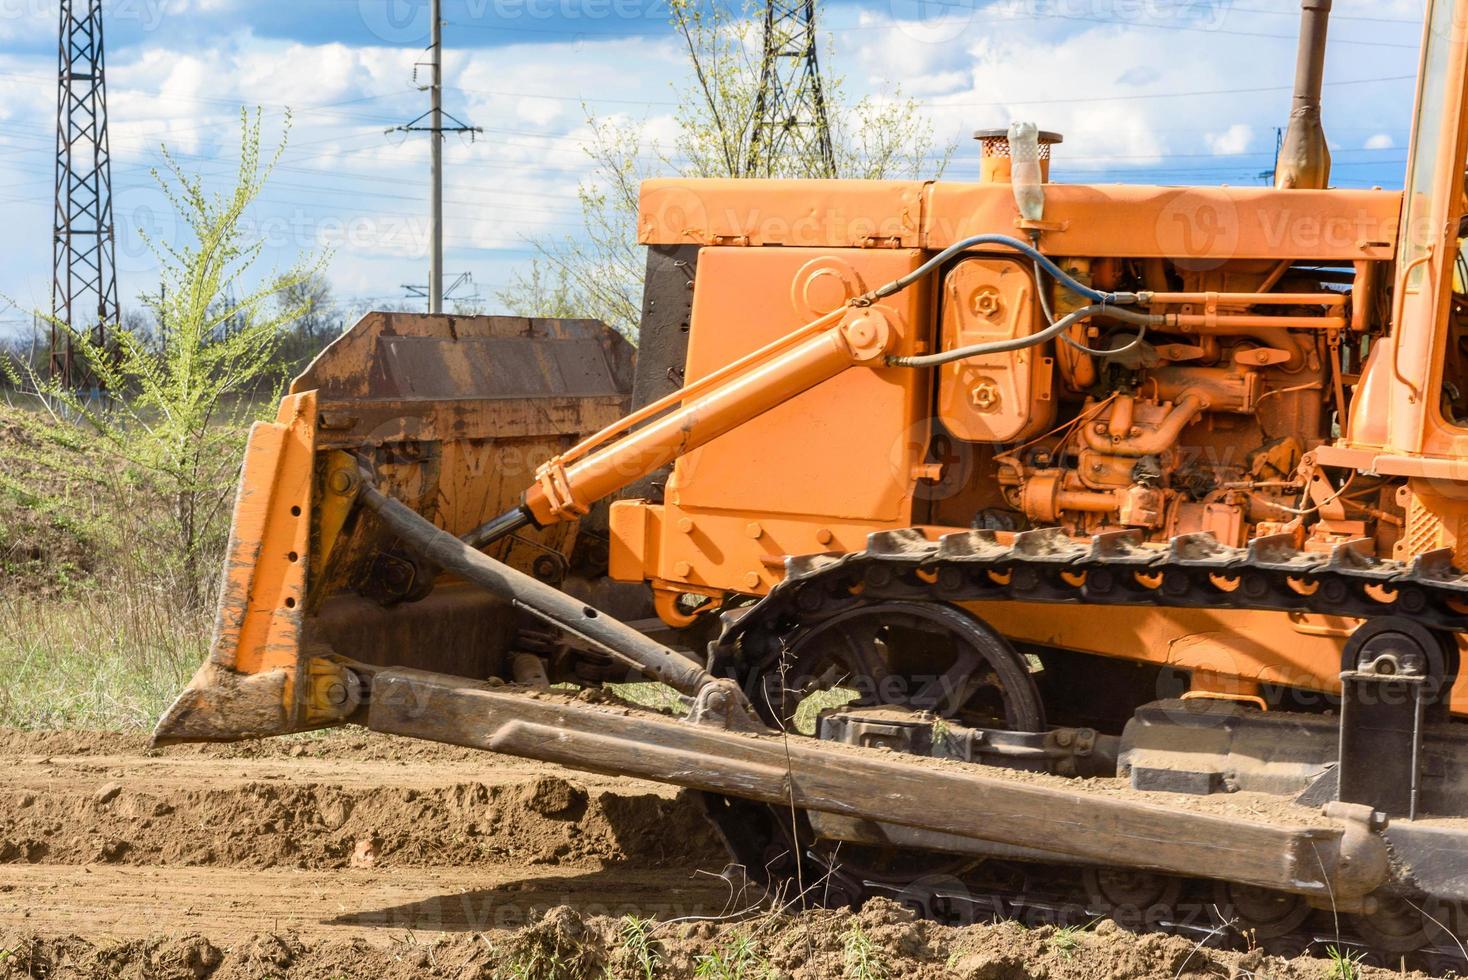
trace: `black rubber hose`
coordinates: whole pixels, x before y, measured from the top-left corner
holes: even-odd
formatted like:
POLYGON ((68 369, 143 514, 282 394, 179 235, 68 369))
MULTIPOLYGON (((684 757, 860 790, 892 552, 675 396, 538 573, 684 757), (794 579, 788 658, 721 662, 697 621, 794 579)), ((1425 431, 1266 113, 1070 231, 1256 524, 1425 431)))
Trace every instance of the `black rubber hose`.
POLYGON ((995 234, 980 234, 961 240, 946 248, 909 273, 865 294, 858 299, 868 304, 895 293, 914 283, 954 256, 972 248, 984 245, 995 245, 1015 250, 1027 256, 1061 285, 1095 304, 1114 305, 1130 305, 1140 302, 1142 297, 1135 293, 1101 292, 1074 279, 1032 245, 1011 236, 995 234))
POLYGON ((885 364, 895 367, 920 368, 936 366, 973 357, 1018 350, 1042 344, 1065 332, 1076 323, 1091 316, 1106 316, 1148 326, 1162 325, 1165 319, 1162 315, 1144 314, 1115 308, 1105 304, 1092 304, 1074 311, 1037 333, 1001 341, 982 343, 926 355, 888 357, 885 364))
MULTIPOLYGON (((1067 345, 1085 354, 1097 357, 1107 357, 1127 352, 1139 346, 1146 336, 1147 324, 1139 324, 1137 333, 1128 343, 1121 347, 1108 350, 1095 349, 1081 343, 1073 338, 1068 330, 1058 335, 1067 345)), ((1037 262, 1035 270, 1035 284, 1040 305, 1046 325, 1053 324, 1055 320, 1054 312, 1049 301, 1048 293, 1041 281, 1041 270, 1037 262)))

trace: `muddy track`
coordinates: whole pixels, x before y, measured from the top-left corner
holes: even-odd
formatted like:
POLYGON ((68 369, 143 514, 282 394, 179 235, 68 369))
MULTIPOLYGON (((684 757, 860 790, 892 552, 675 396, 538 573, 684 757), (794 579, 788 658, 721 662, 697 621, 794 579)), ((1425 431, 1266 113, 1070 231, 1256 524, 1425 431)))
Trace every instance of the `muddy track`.
POLYGON ((1280 961, 1205 950, 1177 937, 1133 937, 1103 925, 1080 936, 1010 924, 957 929, 918 921, 891 903, 875 903, 856 919, 843 912, 711 923, 757 899, 719 874, 726 860, 693 800, 673 789, 464 750, 362 734, 151 751, 140 736, 70 733, 0 733, 0 977, 160 977, 174 978, 377 977, 642 976, 646 964, 631 956, 624 915, 660 920, 651 941, 659 976, 690 976, 699 956, 725 956, 748 936, 748 976, 768 968, 793 977, 836 977, 848 972, 855 935, 866 936, 889 977, 1048 978, 1158 975, 1323 977, 1328 965, 1319 960, 1280 961))

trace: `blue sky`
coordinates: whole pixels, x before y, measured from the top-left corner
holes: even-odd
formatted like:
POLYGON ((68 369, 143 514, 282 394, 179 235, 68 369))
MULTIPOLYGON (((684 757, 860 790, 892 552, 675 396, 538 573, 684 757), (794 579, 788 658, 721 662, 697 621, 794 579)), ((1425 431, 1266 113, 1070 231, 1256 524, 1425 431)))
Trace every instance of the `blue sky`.
MULTIPOLYGON (((402 284, 426 280, 426 141, 383 132, 422 113, 427 98, 411 84, 427 38, 427 0, 105 0, 120 292, 126 309, 156 286, 156 267, 139 234, 172 235, 172 219, 149 174, 166 142, 186 168, 223 181, 232 170, 240 105, 264 107, 267 134, 277 135, 286 105, 296 118, 282 162, 256 213, 268 267, 331 244, 330 280, 344 308, 404 300, 402 284)), ((823 53, 853 95, 886 95, 899 83, 942 139, 960 142, 946 179, 971 180, 978 170, 972 130, 1024 118, 1065 134, 1052 178, 1072 182, 1257 183, 1288 109, 1298 11, 1285 0, 822 0, 823 53)), ((648 145, 668 139, 675 102, 689 80, 661 0, 445 0, 446 107, 486 131, 477 141, 450 139, 446 153, 446 271, 469 273, 491 309, 494 291, 533 254, 531 243, 574 233, 580 226, 576 187, 589 177, 586 110, 642 125, 648 145)), ((0 330, 14 329, 28 309, 48 307, 56 44, 55 0, 0 0, 0 294, 18 305, 0 310, 0 330)), ((1336 0, 1326 77, 1325 116, 1338 186, 1401 186, 1421 20, 1421 2, 1336 0)))

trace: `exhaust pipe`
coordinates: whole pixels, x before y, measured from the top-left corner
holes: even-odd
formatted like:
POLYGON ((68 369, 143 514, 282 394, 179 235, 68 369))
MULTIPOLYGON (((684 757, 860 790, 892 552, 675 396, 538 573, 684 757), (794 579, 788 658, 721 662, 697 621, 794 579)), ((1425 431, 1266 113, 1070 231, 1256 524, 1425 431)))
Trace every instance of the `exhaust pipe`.
POLYGON ((1302 0, 1300 35, 1292 106, 1287 129, 1283 137, 1275 172, 1275 188, 1280 189, 1323 189, 1329 184, 1330 156, 1321 120, 1321 94, 1331 0, 1302 0))

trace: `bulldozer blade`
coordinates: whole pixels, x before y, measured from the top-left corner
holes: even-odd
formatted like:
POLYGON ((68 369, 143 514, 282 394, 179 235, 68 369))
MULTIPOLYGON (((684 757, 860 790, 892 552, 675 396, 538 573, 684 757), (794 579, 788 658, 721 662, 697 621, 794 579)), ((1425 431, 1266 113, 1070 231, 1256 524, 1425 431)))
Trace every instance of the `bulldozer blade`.
POLYGON ((417 670, 397 669, 375 673, 366 723, 372 730, 489 750, 602 773, 641 777, 703 791, 1067 855, 1078 860, 1179 875, 1218 878, 1338 902, 1359 898, 1381 885, 1389 875, 1388 848, 1368 808, 1334 806, 1330 820, 1309 809, 1278 823, 1157 804, 1133 794, 1044 784, 978 764, 897 758, 877 750, 805 739, 735 732, 640 710, 591 704, 542 691, 513 690, 417 670))
MULTIPOLYGON (((370 313, 323 351, 293 383, 273 422, 258 422, 249 433, 233 514, 209 656, 155 728, 154 742, 234 740, 343 724, 362 707, 358 676, 347 664, 407 665, 475 677, 493 676, 517 629, 518 613, 509 600, 485 593, 425 563, 382 520, 358 507, 359 471, 365 463, 392 498, 448 534, 460 536, 516 504, 540 461, 624 415, 631 386, 632 348, 599 321, 370 313)), ((579 527, 525 529, 495 544, 489 554, 515 569, 571 589, 579 527)))

